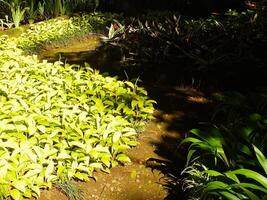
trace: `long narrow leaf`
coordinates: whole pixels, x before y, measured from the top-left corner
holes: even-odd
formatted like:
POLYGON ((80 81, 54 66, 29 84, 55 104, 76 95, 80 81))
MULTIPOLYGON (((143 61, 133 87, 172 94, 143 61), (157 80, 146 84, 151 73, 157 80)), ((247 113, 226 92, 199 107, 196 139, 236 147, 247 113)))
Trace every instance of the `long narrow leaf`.
POLYGON ((257 172, 254 171, 249 169, 240 169, 236 170, 228 173, 232 174, 230 173, 242 175, 248 178, 252 179, 256 181, 262 185, 266 188, 267 188, 267 178, 257 172))
POLYGON ((264 155, 257 147, 253 145, 254 151, 255 149, 256 156, 259 162, 264 170, 266 175, 267 175, 267 159, 264 155))

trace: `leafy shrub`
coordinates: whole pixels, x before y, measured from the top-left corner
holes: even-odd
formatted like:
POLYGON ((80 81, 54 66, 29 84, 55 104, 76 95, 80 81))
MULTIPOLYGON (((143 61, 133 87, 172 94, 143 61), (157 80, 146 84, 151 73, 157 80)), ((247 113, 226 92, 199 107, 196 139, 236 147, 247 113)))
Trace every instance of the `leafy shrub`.
POLYGON ((266 132, 266 93, 262 91, 246 96, 239 93, 227 93, 222 96, 216 95, 220 102, 213 117, 213 123, 214 125, 203 130, 194 129, 188 137, 183 140, 181 144, 188 143, 189 147, 187 157, 187 166, 183 173, 186 176, 183 181, 184 189, 190 194, 191 198, 200 199, 216 199, 219 197, 226 199, 265 199, 267 196, 267 169, 266 146, 267 135, 266 132))
POLYGON ((40 43, 60 37, 65 34, 73 33, 77 26, 72 26, 69 20, 52 20, 57 25, 52 27, 45 23, 33 25, 30 31, 16 39, 10 39, 4 35, 0 39, 0 103, 1 107, 0 118, 0 198, 6 198, 10 197, 16 200, 26 197, 39 196, 41 188, 50 188, 54 182, 65 182, 71 179, 86 180, 93 175, 93 171, 98 169, 106 171, 120 163, 129 162, 129 158, 123 152, 136 144, 136 133, 145 126, 145 121, 151 117, 154 101, 148 99, 146 90, 128 81, 123 82, 111 77, 104 77, 92 69, 86 63, 84 68, 77 65, 63 64, 59 62, 53 63, 39 62, 36 56, 26 56, 22 49, 34 48, 40 43))

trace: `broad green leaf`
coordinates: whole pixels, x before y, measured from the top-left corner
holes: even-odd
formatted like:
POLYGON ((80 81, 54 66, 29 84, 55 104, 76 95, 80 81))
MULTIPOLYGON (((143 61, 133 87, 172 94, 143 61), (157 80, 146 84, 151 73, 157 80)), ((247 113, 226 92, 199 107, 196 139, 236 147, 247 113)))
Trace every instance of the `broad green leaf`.
POLYGON ((40 132, 45 134, 46 132, 46 127, 42 125, 38 125, 40 126, 37 126, 37 129, 40 131, 42 131, 40 132))
POLYGON ((16 125, 16 128, 18 132, 22 131, 20 132, 26 132, 28 130, 26 126, 24 125, 16 125))
POLYGON ((80 180, 85 181, 89 180, 88 175, 84 173, 78 172, 76 173, 75 173, 74 177, 78 178, 80 180))
POLYGON ((29 158, 30 159, 35 163, 37 162, 37 156, 31 149, 27 149, 25 152, 25 153, 29 158))
POLYGON ((208 182, 205 187, 205 190, 211 191, 213 190, 217 190, 226 189, 230 186, 229 185, 221 181, 210 181, 212 182, 208 182))
POLYGON ((249 178, 255 180, 266 188, 267 188, 267 178, 260 174, 252 170, 248 169, 237 169, 239 170, 235 170, 227 173, 231 174, 231 173, 233 174, 246 176, 244 177, 249 178))
POLYGON ((88 167, 86 166, 79 165, 76 169, 83 172, 89 173, 90 171, 88 167))
POLYGON ((124 83, 133 89, 135 88, 135 85, 131 82, 127 81, 124 83))
POLYGON ((228 172, 223 173, 229 178, 236 182, 236 183, 240 183, 240 182, 238 178, 236 175, 230 172, 231 173, 228 172))
POLYGON ((121 162, 131 162, 130 158, 126 155, 124 154, 118 154, 120 155, 116 156, 116 160, 120 161, 121 162))
POLYGON ((198 139, 192 137, 188 137, 183 140, 182 141, 179 145, 183 145, 185 143, 198 143, 196 144, 201 143, 202 143, 202 141, 198 139))
POLYGON ((45 171, 45 176, 47 180, 49 176, 53 173, 54 169, 54 162, 52 161, 50 161, 45 171))
POLYGON ((37 131, 36 124, 35 120, 31 117, 30 117, 26 119, 26 121, 28 125, 28 132, 30 136, 34 135, 36 132, 37 131))
POLYGON ((33 170, 29 170, 23 177, 25 178, 29 178, 34 176, 38 174, 43 170, 41 169, 31 169, 33 170))
POLYGON ((10 192, 11 197, 15 200, 21 200, 22 198, 22 194, 19 190, 15 189, 12 189, 10 192))
POLYGON ((139 144, 138 142, 133 140, 128 140, 130 141, 125 141, 126 144, 131 146, 135 146, 139 144))
MULTIPOLYGON (((58 178, 56 175, 49 175, 46 180, 48 184, 52 184, 51 183, 56 181, 58 178)), ((51 185, 52 186, 48 188, 50 188, 53 186, 51 185)))
POLYGON ((101 156, 101 161, 108 167, 110 167, 111 163, 110 162, 111 159, 110 156, 103 156, 102 158, 101 156))
POLYGON ((251 183, 247 183, 243 182, 241 183, 231 184, 230 187, 235 188, 247 188, 261 191, 262 192, 267 194, 267 188, 261 187, 256 184, 251 183))
POLYGON ((18 148, 18 143, 13 141, 7 140, 9 141, 4 142, 0 142, 1 147, 5 147, 14 149, 18 148))
POLYGON ((193 156, 196 151, 197 150, 189 150, 187 155, 186 166, 188 166, 191 161, 192 156, 193 156))
POLYGON ((259 162, 264 170, 266 175, 267 175, 267 159, 263 154, 257 147, 253 145, 254 151, 255 149, 256 156, 259 162))
POLYGON ((23 194, 23 196, 27 198, 31 198, 32 196, 32 191, 30 189, 26 188, 26 190, 23 194))
POLYGON ((65 152, 67 151, 62 151, 64 152, 60 152, 57 157, 57 159, 61 159, 65 160, 66 159, 71 159, 71 156, 70 155, 65 152))
POLYGON ((91 163, 90 166, 91 167, 99 169, 102 169, 103 167, 104 166, 100 163, 91 163))
POLYGON ((69 125, 71 126, 70 127, 74 130, 81 136, 83 137, 83 131, 79 128, 73 123, 69 125))
POLYGON ((111 166, 114 167, 118 166, 119 163, 117 161, 113 160, 111 162, 111 166))
POLYGON ((121 132, 117 132, 119 131, 115 132, 112 139, 114 143, 118 142, 121 136, 121 132))
POLYGON ((128 137, 137 135, 138 134, 134 131, 129 132, 123 133, 123 135, 124 137, 128 137))
POLYGON ((138 104, 138 101, 137 100, 133 100, 131 103, 131 106, 133 110, 138 104))
POLYGON ((104 147, 101 145, 97 145, 93 150, 100 152, 109 153, 110 153, 109 148, 110 147, 104 147))
POLYGON ((44 153, 43 149, 38 146, 34 146, 32 147, 36 153, 38 157, 39 158, 40 158, 44 157, 44 153))
POLYGON ((258 196, 251 191, 245 188, 242 188, 245 193, 246 193, 250 200, 261 200, 258 196))
POLYGON ((15 180, 11 183, 12 185, 12 186, 23 193, 25 192, 27 185, 26 181, 24 180, 15 180))
POLYGON ((223 174, 217 171, 213 170, 207 170, 204 172, 208 174, 208 175, 217 177, 218 176, 223 176, 223 174))
POLYGON ((71 146, 75 146, 78 147, 82 149, 85 149, 85 145, 83 143, 76 141, 71 141, 73 142, 69 142, 70 147, 71 146))
POLYGON ((226 198, 226 199, 231 200, 243 200, 239 198, 235 195, 227 191, 223 191, 221 192, 217 192, 220 194, 226 198))

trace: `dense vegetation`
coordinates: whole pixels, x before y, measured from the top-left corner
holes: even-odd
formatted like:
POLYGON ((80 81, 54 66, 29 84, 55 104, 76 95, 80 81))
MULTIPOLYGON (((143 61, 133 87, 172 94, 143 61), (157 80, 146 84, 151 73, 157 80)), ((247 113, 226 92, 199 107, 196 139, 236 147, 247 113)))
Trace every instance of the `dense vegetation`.
POLYGON ((211 99, 217 106, 212 113, 212 117, 207 126, 191 130, 187 137, 182 141, 181 146, 188 144, 188 150, 186 167, 181 173, 183 179, 179 183, 185 193, 187 199, 263 199, 267 198, 267 174, 266 141, 267 137, 266 130, 266 90, 261 88, 266 88, 266 54, 260 50, 266 46, 266 27, 264 23, 264 12, 247 11, 239 13, 235 11, 229 11, 222 17, 213 17, 206 19, 191 20, 173 13, 153 13, 137 18, 133 18, 127 23, 116 23, 111 26, 109 35, 107 48, 117 49, 121 56, 122 68, 132 72, 128 74, 141 74, 147 79, 154 78, 158 79, 162 74, 167 74, 168 82, 180 79, 190 82, 190 78, 203 88, 213 83, 213 89, 236 89, 242 92, 222 93, 211 99), (158 75, 151 77, 151 71, 158 75))
POLYGON ((2 199, 10 197, 17 200, 23 197, 40 196, 40 188, 50 188, 54 182, 63 182, 73 178, 81 180, 86 180, 93 176, 92 172, 97 168, 105 171, 121 162, 131 161, 123 152, 136 144, 136 135, 144 126, 145 120, 149 119, 153 110, 153 101, 148 99, 146 91, 135 84, 127 81, 123 82, 111 77, 104 77, 90 68, 88 64, 83 67, 65 64, 59 62, 55 63, 39 62, 36 56, 27 56, 22 49, 30 49, 43 42, 52 40, 62 35, 73 33, 77 26, 71 26, 71 20, 63 20, 59 19, 36 25, 20 37, 14 38, 1 37, 0 50, 0 66, 1 118, 1 134, 0 138, 1 148, 0 158, 1 170, 0 190, 2 199), (64 29, 66 24, 69 29, 64 29))
POLYGON ((151 12, 132 17, 122 17, 122 15, 104 13, 76 14, 81 11, 95 11, 104 1, 93 0, 75 1, 65 0, 43 1, 1 1, 0 25, 2 30, 30 23, 26 29, 20 36, 11 38, 0 36, 0 118, 0 199, 10 197, 16 200, 32 196, 39 197, 41 188, 49 188, 54 183, 72 179, 85 180, 92 176, 95 169, 106 171, 122 162, 126 162, 130 159, 124 154, 126 150, 136 144, 136 135, 143 127, 152 114, 154 101, 149 99, 144 89, 129 81, 120 81, 116 78, 102 76, 99 72, 91 69, 88 64, 81 65, 70 65, 59 62, 51 63, 40 61, 33 55, 44 45, 55 41, 63 43, 74 37, 79 37, 92 32, 102 32, 103 43, 99 50, 105 52, 104 57, 109 60, 115 60, 121 65, 112 71, 116 74, 125 74, 130 78, 140 77, 146 81, 153 83, 165 78, 165 82, 198 85, 201 89, 218 90, 223 92, 213 94, 210 98, 216 108, 210 113, 211 118, 206 125, 188 131, 185 139, 180 144, 180 150, 187 152, 186 162, 181 174, 177 174, 179 186, 183 191, 187 199, 249 199, 258 200, 267 198, 267 143, 266 76, 266 51, 261 51, 267 46, 266 7, 264 0, 257 3, 257 9, 237 11, 231 10, 204 18, 194 18, 175 12, 151 12), (65 17, 50 19, 59 16, 65 17))
POLYGON ((246 96, 236 92, 229 92, 222 95, 217 94, 214 98, 218 101, 218 105, 214 111, 210 124, 200 129, 191 130, 191 135, 182 141, 181 145, 188 143, 190 144, 187 156, 187 162, 186 167, 181 174, 185 177, 181 183, 184 190, 188 192, 188 199, 216 199, 222 197, 229 200, 236 199, 265 199, 267 194, 267 159, 265 155, 267 149, 266 142, 267 138, 266 129, 266 91, 255 91, 246 96))
MULTIPOLYGON (((163 74, 168 73, 169 79, 175 80, 180 79, 188 83, 194 79, 194 82, 207 86, 212 84, 222 88, 235 88, 247 86, 252 88, 254 84, 263 84, 267 69, 263 66, 266 61, 266 53, 260 50, 266 45, 266 28, 262 24, 264 20, 254 11, 238 12, 229 10, 224 16, 215 16, 205 19, 191 19, 172 12, 158 12, 147 15, 143 15, 138 18, 132 18, 125 23, 113 25, 121 27, 114 32, 111 26, 111 39, 106 48, 116 52, 121 59, 121 67, 139 75, 141 70, 143 75, 148 78, 159 77, 163 74), (149 76, 152 69, 158 76, 149 76), (255 79, 254 83, 248 82, 247 79, 255 79), (239 75, 242 71, 242 76, 239 75)), ((111 56, 118 56, 113 53, 111 56)))

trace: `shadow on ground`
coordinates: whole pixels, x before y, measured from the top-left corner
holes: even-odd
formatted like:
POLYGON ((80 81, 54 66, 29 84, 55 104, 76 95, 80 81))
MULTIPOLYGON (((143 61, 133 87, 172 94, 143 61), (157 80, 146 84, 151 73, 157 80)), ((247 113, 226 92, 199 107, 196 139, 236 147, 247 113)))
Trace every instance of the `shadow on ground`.
POLYGON ((209 118, 208 114, 211 107, 211 101, 207 98, 205 94, 191 87, 183 87, 165 84, 157 85, 147 88, 152 98, 158 102, 157 107, 157 111, 155 114, 155 119, 158 126, 167 133, 161 135, 161 141, 151 144, 157 146, 155 151, 162 159, 149 158, 146 165, 152 169, 160 170, 165 176, 166 179, 168 180, 164 186, 168 191, 168 196, 165 198, 169 200, 174 199, 185 199, 179 183, 181 171, 184 167, 186 158, 185 149, 180 148, 179 145, 180 141, 189 133, 190 129, 197 128, 201 122, 205 122, 209 118))

